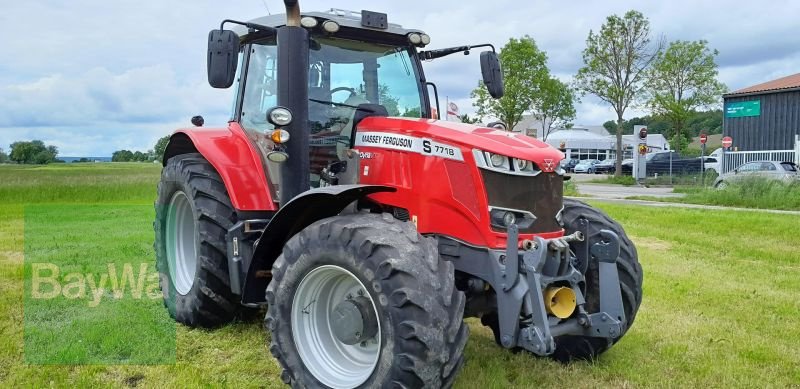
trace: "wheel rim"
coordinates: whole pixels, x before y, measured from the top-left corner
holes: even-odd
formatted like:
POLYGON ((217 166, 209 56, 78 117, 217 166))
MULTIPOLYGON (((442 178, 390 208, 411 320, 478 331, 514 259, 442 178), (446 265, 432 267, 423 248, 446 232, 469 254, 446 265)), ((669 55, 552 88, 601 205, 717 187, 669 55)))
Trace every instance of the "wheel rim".
POLYGON ((196 229, 194 213, 191 203, 185 193, 178 190, 172 197, 167 210, 166 231, 166 251, 170 276, 177 293, 184 296, 190 291, 193 285, 196 271, 197 257, 196 229))
POLYGON ((374 301, 362 283, 350 272, 338 266, 326 265, 314 269, 306 275, 300 283, 294 295, 291 316, 291 324, 294 342, 299 355, 309 372, 322 383, 330 387, 355 387, 364 383, 371 375, 377 365, 381 347, 381 331, 379 318, 377 322, 377 332, 375 336, 357 344, 349 345, 341 341, 337 337, 331 324, 332 313, 337 305, 347 300, 364 297, 377 318, 379 317, 374 301))

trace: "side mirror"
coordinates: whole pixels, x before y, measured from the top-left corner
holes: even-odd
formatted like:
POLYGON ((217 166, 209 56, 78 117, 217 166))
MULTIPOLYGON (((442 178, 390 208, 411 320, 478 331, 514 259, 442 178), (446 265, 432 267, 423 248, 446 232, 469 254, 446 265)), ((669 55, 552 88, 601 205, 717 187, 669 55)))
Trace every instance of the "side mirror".
POLYGON ((240 49, 239 36, 234 32, 230 30, 222 30, 216 29, 210 31, 208 43, 207 62, 208 82, 212 87, 224 89, 229 87, 233 84, 236 74, 238 55, 240 49))
POLYGON ((502 97, 504 93, 503 78, 500 63, 496 53, 493 51, 483 51, 480 56, 481 69, 483 82, 492 98, 498 98, 502 97))

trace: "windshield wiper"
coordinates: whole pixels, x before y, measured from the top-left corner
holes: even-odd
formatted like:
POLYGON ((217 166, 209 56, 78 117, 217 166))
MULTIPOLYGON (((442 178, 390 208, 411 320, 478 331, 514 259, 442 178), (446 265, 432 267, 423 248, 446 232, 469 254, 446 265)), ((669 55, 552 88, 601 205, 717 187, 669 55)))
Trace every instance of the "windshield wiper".
POLYGON ((411 71, 410 70, 409 65, 404 55, 400 54, 401 50, 400 48, 395 48, 394 54, 396 58, 399 55, 405 71, 407 76, 411 75, 411 71))
POLYGON ((368 112, 375 113, 375 111, 371 109, 352 105, 343 103, 339 103, 331 101, 320 100, 311 98, 309 98, 309 101, 322 104, 330 104, 336 106, 340 106, 347 107, 362 111, 368 112))

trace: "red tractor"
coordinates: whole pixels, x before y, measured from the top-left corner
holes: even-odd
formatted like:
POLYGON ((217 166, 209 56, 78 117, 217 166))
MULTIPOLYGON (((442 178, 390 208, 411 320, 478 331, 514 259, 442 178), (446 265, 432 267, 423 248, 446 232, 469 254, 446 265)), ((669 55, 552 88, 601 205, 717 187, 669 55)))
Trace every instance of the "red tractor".
POLYGON ((603 213, 581 202, 563 199, 562 152, 533 138, 497 129, 436 120, 431 107, 438 104, 435 85, 427 81, 421 63, 483 46, 491 49, 480 54, 483 82, 493 97, 502 97, 503 85, 499 61, 491 44, 427 50, 429 35, 388 22, 385 13, 338 11, 301 13, 297 1, 285 0, 287 15, 273 15, 246 22, 227 20, 209 34, 208 77, 213 88, 236 88, 231 121, 223 128, 198 127, 176 130, 166 149, 156 205, 155 246, 165 304, 173 319, 188 326, 215 327, 267 305, 265 326, 271 335, 268 349, 283 368, 282 381, 297 387, 450 387, 463 363, 468 330, 464 317, 477 317, 492 330, 499 346, 565 361, 595 358, 619 340, 631 326, 641 301, 642 273, 634 246, 619 225, 603 213), (234 24, 238 31, 223 29, 234 24))

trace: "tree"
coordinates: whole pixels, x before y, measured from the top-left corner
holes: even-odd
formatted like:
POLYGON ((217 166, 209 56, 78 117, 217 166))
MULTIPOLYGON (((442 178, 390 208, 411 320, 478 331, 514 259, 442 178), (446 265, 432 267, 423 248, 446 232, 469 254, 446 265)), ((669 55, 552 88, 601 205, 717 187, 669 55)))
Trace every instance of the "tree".
POLYGON ((655 114, 664 117, 671 125, 670 136, 676 143, 672 146, 680 150, 689 143, 685 141, 689 134, 683 133, 687 122, 697 109, 719 104, 722 95, 726 90, 725 85, 717 81, 718 67, 714 60, 719 51, 710 49, 707 41, 672 41, 665 51, 658 53, 649 71, 646 85, 648 96, 647 104, 655 114))
POLYGON ((575 95, 573 90, 566 84, 555 78, 549 77, 542 85, 542 90, 534 100, 533 108, 535 118, 542 123, 542 140, 545 141, 550 133, 553 126, 560 127, 564 126, 575 118, 576 112, 574 106, 575 95))
POLYGON ((388 85, 380 84, 378 89, 379 95, 379 100, 380 104, 384 106, 387 110, 388 116, 400 116, 399 100, 397 97, 393 96, 388 85))
POLYGON ((47 146, 40 140, 34 140, 32 141, 20 141, 12 143, 10 146, 11 151, 9 157, 13 161, 20 164, 47 164, 53 162, 58 153, 57 147, 53 146, 47 146))
POLYGON ((112 162, 128 162, 133 161, 134 153, 128 150, 119 150, 112 153, 112 162))
POLYGON ((404 117, 419 118, 423 115, 421 115, 421 110, 419 107, 415 107, 410 109, 406 109, 400 116, 404 117))
POLYGON ((8 161, 8 155, 6 154, 2 148, 0 148, 0 163, 7 163, 8 161))
POLYGON ((603 123, 603 127, 608 131, 612 133, 615 133, 617 125, 617 123, 613 120, 609 120, 603 123))
POLYGON ((155 145, 153 150, 155 158, 155 160, 162 161, 165 151, 170 139, 170 134, 159 139, 155 145))
POLYGON ((542 85, 550 76, 546 64, 546 54, 538 48, 532 37, 526 36, 519 39, 513 38, 500 50, 499 58, 502 64, 502 69, 504 80, 504 96, 498 100, 491 97, 482 82, 478 82, 478 87, 472 91, 471 96, 476 101, 472 104, 477 108, 476 114, 481 122, 485 116, 493 116, 505 123, 508 130, 512 130, 521 120, 524 114, 530 111, 535 98, 542 92, 542 85))
POLYGON ((139 162, 145 162, 147 159, 147 155, 141 152, 141 151, 138 151, 134 152, 132 157, 132 161, 139 162))
POLYGON ((458 115, 457 117, 462 123, 473 124, 479 123, 480 121, 481 120, 476 117, 470 117, 468 114, 464 113, 466 114, 458 115))
POLYGON ((651 49, 650 28, 649 22, 640 12, 631 10, 622 17, 615 15, 608 16, 598 33, 590 31, 583 54, 584 65, 577 73, 575 83, 578 90, 585 94, 592 94, 611 105, 617 115, 616 142, 616 175, 621 176, 622 146, 622 129, 624 112, 640 94, 647 69, 662 47, 661 40, 651 49))

